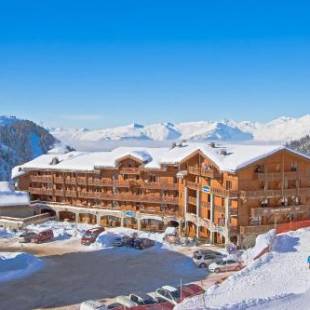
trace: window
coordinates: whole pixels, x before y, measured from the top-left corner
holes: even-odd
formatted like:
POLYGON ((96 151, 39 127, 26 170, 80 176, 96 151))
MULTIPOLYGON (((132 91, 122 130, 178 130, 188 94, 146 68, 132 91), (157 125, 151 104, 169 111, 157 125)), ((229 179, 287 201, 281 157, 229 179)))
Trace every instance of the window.
POLYGON ((298 163, 295 161, 291 163, 291 171, 297 171, 298 169, 298 163))
POLYGON ((231 190, 232 188, 232 182, 228 180, 226 182, 226 190, 231 190))

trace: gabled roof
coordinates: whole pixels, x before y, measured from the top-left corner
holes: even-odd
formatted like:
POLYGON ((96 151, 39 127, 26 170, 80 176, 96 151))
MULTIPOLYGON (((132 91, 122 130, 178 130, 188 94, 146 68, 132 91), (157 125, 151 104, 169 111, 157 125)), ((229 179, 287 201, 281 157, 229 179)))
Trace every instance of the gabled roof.
POLYGON ((116 167, 119 161, 127 156, 135 158, 141 162, 145 168, 154 169, 159 169, 163 165, 177 165, 186 160, 199 151, 202 155, 208 158, 222 171, 235 172, 259 160, 267 157, 281 150, 286 150, 304 158, 310 161, 310 157, 292 150, 280 145, 262 145, 242 144, 220 145, 213 147, 205 143, 190 143, 182 146, 180 145, 170 149, 166 148, 127 147, 120 147, 111 151, 103 152, 92 152, 86 153, 76 152, 72 152, 65 154, 46 154, 13 169, 12 173, 12 177, 18 177, 24 170, 36 170, 41 169, 69 171, 92 171, 97 168, 112 168, 116 167), (53 160, 56 155, 57 161, 53 160))

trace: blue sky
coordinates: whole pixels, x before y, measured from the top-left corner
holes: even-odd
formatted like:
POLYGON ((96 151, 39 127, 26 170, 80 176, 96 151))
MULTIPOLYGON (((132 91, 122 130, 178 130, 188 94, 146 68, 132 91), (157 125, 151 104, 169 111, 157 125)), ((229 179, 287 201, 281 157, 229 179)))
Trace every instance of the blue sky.
POLYGON ((134 121, 144 123, 167 121, 177 122, 184 121, 233 119, 267 121, 280 115, 299 116, 310 112, 310 5, 305 1, 144 1, 78 1, 48 1, 12 1, 0 1, 0 114, 8 114, 43 122, 50 126, 99 128, 126 124, 134 121))

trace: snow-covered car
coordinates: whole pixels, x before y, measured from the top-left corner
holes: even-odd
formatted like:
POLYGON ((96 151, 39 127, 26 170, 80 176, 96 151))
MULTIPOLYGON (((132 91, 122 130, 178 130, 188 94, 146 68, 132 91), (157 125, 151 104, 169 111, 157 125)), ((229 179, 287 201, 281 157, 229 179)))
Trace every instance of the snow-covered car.
POLYGON ((193 284, 187 284, 189 285, 185 285, 180 288, 176 288, 168 285, 162 287, 158 289, 154 292, 154 298, 155 298, 160 302, 166 302, 166 301, 172 304, 172 305, 176 305, 185 299, 185 298, 190 297, 204 293, 204 291, 200 286, 193 284))
POLYGON ((36 233, 35 232, 27 231, 29 232, 24 232, 18 237, 18 241, 21 243, 30 243, 32 239, 36 236, 36 233))
POLYGON ((37 233, 31 238, 31 242, 36 243, 40 243, 44 242, 51 241, 54 239, 54 234, 52 229, 48 229, 41 231, 37 233))
POLYGON ((200 250, 196 250, 193 254, 193 258, 197 258, 203 255, 208 255, 208 254, 216 256, 219 258, 222 258, 226 256, 225 254, 212 250, 208 249, 198 249, 200 250))
POLYGON ((152 240, 147 238, 138 238, 134 240, 133 248, 134 247, 136 249, 145 249, 151 247, 155 244, 155 241, 152 240))
POLYGON ((242 269, 242 264, 238 261, 230 259, 226 259, 228 260, 221 260, 210 264, 208 268, 210 272, 216 272, 214 273, 233 271, 238 271, 242 269))
POLYGON ((139 305, 143 305, 144 303, 143 299, 140 297, 134 294, 131 294, 127 296, 119 296, 115 298, 115 302, 129 308, 135 306, 139 305))
POLYGON ((104 305, 96 301, 92 300, 88 300, 80 304, 80 310, 108 310, 108 308, 104 305))
POLYGON ((217 261, 221 259, 221 256, 219 256, 213 253, 208 253, 210 254, 205 254, 195 255, 193 258, 193 262, 200 268, 206 268, 212 263, 217 261))
POLYGON ((88 230, 84 233, 81 239, 81 244, 84 245, 89 245, 95 242, 100 233, 104 232, 104 228, 102 227, 96 227, 88 230))
POLYGON ((112 246, 117 247, 122 247, 124 244, 123 238, 121 237, 116 237, 112 242, 112 246))

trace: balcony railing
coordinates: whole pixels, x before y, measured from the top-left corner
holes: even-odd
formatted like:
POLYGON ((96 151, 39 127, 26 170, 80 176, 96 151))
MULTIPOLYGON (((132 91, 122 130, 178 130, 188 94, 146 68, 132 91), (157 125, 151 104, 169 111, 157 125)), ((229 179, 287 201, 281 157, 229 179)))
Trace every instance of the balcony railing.
POLYGON ((228 190, 219 188, 214 188, 213 186, 210 190, 210 192, 214 194, 215 195, 222 197, 238 198, 239 194, 237 191, 228 190))
POLYGON ((191 189, 195 190, 199 190, 200 189, 200 185, 197 183, 190 181, 186 181, 186 186, 191 189))
POLYGON ((77 179, 75 178, 66 178, 65 181, 66 184, 76 185, 77 183, 77 179))
POLYGON ((65 192, 65 196, 68 197, 77 198, 77 192, 72 190, 66 190, 65 192))
POLYGON ((55 196, 64 196, 64 190, 60 190, 62 189, 58 190, 57 189, 55 190, 54 191, 55 196))
POLYGON ((121 168, 120 169, 120 174, 138 174, 140 173, 140 169, 135 167, 123 167, 121 168))
POLYGON ((188 203, 195 205, 196 205, 196 201, 197 203, 196 198, 197 197, 188 196, 188 203))
POLYGON ((63 184, 64 182, 64 178, 62 177, 54 177, 54 183, 59 184, 63 184))
POLYGON ((188 169, 188 171, 190 174, 199 175, 210 178, 216 178, 220 177, 220 175, 215 169, 209 168, 205 168, 197 166, 189 166, 188 169))
POLYGON ((288 205, 290 206, 272 207, 265 207, 253 208, 251 209, 251 213, 252 217, 263 216, 267 216, 279 214, 298 213, 308 212, 310 209, 310 205, 288 205))
POLYGON ((87 178, 85 177, 77 177, 77 184, 80 185, 86 185, 87 183, 87 178))
POLYGON ((310 188, 302 188, 296 189, 298 188, 294 188, 292 189, 276 189, 278 190, 272 189, 265 190, 247 191, 240 191, 240 197, 243 198, 261 199, 268 198, 274 198, 286 196, 294 196, 300 194, 305 194, 310 192, 310 188))
POLYGON ((53 177, 51 176, 32 176, 31 174, 30 179, 31 182, 44 183, 52 183, 53 181, 53 177))
POLYGON ((260 180, 268 180, 266 181, 280 180, 284 177, 289 180, 294 180, 296 179, 310 177, 310 173, 308 173, 300 171, 285 171, 283 172, 258 172, 257 175, 260 180))
POLYGON ((29 190, 31 194, 44 195, 53 195, 53 190, 51 189, 39 188, 29 187, 29 190))

